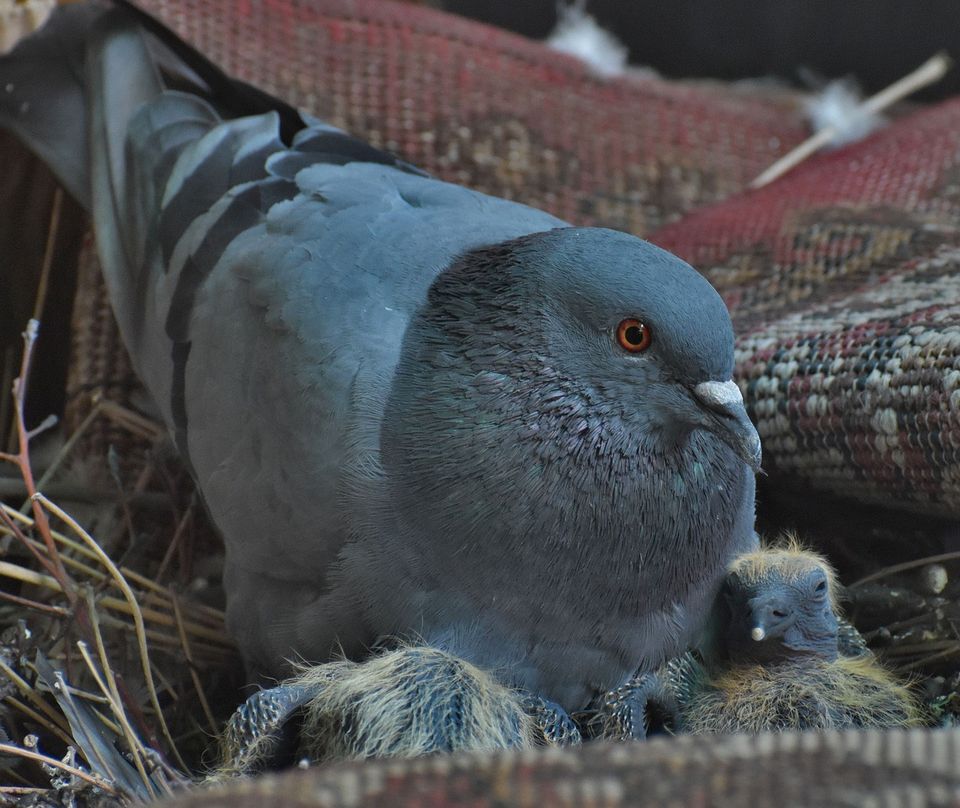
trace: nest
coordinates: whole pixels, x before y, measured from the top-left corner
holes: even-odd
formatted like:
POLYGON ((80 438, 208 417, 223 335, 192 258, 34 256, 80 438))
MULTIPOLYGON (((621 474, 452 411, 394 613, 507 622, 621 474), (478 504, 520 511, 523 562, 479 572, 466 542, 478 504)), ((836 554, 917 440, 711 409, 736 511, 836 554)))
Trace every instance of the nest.
MULTIPOLYGON (((197 502, 190 483, 167 446, 166 430, 149 418, 103 397, 93 397, 88 413, 68 437, 59 435, 54 417, 28 428, 25 407, 40 322, 31 318, 23 335, 23 349, 13 390, 10 447, 0 458, 0 513, 0 800, 23 806, 124 804, 163 796, 204 774, 205 754, 233 707, 239 690, 237 653, 225 630, 219 585, 222 551, 197 502), (87 434, 105 425, 122 436, 123 455, 111 450, 103 463, 76 456, 87 434)), ((42 311, 46 271, 39 285, 35 311, 42 311)), ((54 205, 51 233, 56 230, 59 204, 54 205)))

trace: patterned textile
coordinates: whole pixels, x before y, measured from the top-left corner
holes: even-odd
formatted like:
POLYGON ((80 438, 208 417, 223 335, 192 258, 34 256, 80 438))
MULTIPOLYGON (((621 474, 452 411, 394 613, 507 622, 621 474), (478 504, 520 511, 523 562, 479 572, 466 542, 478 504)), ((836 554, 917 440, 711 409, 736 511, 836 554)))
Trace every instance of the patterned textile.
POLYGON ((960 99, 912 115, 859 144, 812 160, 768 187, 693 214, 653 235, 653 240, 693 262, 717 286, 731 307, 738 333, 737 376, 763 439, 766 469, 776 478, 800 478, 820 488, 864 501, 953 516, 960 514, 960 117, 960 99))
POLYGON ((960 730, 784 732, 758 735, 660 737, 643 743, 609 744, 595 743, 580 747, 434 756, 413 759, 352 762, 254 778, 241 778, 207 790, 195 790, 156 804, 159 808, 355 808, 379 806, 398 808, 659 808, 663 806, 709 806, 713 808, 807 808, 811 806, 884 806, 888 808, 955 808, 960 802, 960 730))

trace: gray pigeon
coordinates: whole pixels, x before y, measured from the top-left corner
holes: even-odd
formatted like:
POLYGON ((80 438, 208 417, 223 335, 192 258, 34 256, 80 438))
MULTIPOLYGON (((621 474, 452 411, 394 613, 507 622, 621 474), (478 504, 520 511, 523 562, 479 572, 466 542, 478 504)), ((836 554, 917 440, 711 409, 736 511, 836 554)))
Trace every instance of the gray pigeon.
POLYGON ((125 343, 193 474, 227 548, 228 622, 252 671, 278 675, 293 657, 321 663, 340 654, 359 660, 383 637, 405 638, 449 652, 571 712, 679 651, 699 628, 729 559, 754 545, 754 474, 760 463, 759 439, 733 381, 733 331, 723 301, 703 277, 674 256, 630 235, 605 229, 577 228, 537 210, 432 179, 415 168, 225 75, 162 26, 121 2, 60 7, 47 27, 0 60, 0 124, 24 138, 92 214, 105 275, 125 343))

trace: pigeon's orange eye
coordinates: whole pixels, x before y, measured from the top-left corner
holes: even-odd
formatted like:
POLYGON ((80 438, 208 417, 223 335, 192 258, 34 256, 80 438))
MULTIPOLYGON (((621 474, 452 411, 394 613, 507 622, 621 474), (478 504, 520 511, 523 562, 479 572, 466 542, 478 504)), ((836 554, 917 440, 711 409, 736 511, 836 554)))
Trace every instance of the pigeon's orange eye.
POLYGON ((652 341, 652 335, 650 327, 635 318, 628 318, 621 321, 617 328, 616 334, 619 345, 625 350, 632 353, 642 352, 649 348, 652 341))

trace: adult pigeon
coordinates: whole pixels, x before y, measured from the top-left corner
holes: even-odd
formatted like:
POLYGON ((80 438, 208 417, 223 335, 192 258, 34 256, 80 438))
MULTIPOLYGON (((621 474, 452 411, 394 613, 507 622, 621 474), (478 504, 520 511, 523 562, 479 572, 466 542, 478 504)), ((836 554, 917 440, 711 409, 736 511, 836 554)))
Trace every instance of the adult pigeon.
POLYGON ((573 710, 680 650, 699 627, 729 559, 754 545, 754 474, 760 463, 759 440, 733 381, 733 333, 724 303, 704 278, 676 257, 624 232, 570 226, 546 213, 440 181, 225 74, 160 25, 125 3, 92 2, 59 8, 46 27, 0 60, 0 120, 46 160, 70 192, 91 211, 111 300, 132 359, 190 467, 227 548, 228 622, 252 671, 280 675, 292 657, 320 663, 343 653, 358 660, 386 636, 416 640, 495 673, 501 681, 573 710))

